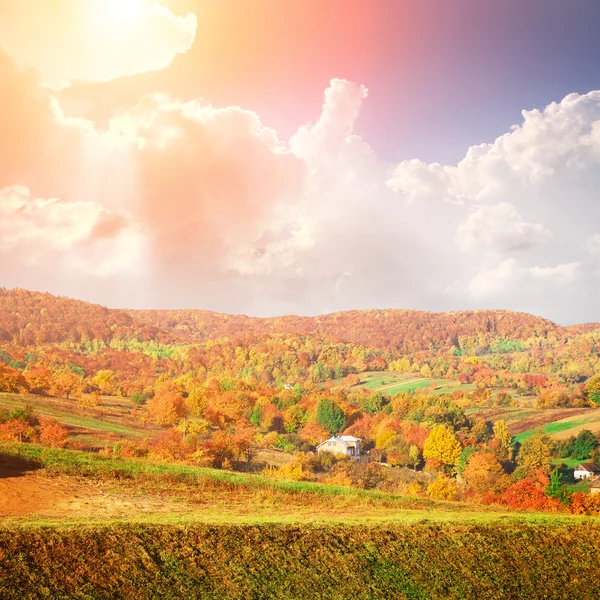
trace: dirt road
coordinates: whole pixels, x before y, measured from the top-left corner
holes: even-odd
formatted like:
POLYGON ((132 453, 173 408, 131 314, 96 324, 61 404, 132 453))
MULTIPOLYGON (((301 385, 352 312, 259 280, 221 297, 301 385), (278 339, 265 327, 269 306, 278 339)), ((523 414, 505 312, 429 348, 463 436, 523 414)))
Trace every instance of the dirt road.
POLYGON ((81 480, 64 476, 52 477, 45 475, 43 471, 27 470, 27 466, 15 461, 9 461, 3 456, 0 463, 0 517, 41 516, 79 518, 105 516, 126 516, 134 514, 169 512, 185 512, 192 509, 181 503, 175 504, 167 498, 134 493, 104 483, 81 480))

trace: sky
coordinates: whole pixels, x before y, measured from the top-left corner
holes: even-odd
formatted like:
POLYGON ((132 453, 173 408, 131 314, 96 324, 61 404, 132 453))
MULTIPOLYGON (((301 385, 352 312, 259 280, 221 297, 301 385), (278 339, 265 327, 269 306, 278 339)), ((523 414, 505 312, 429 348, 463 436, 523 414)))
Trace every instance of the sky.
POLYGON ((594 0, 419 1, 379 0, 0 0, 0 286, 28 288, 126 308, 196 308, 253 315, 310 314, 365 308, 402 308, 438 311, 489 308, 529 311, 564 324, 600 320, 600 105, 600 4, 594 0))

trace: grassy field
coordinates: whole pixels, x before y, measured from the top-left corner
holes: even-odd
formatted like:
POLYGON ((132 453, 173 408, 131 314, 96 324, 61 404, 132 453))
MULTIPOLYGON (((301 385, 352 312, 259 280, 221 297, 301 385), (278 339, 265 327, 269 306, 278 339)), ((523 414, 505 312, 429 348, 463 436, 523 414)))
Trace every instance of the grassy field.
MULTIPOLYGON (((428 498, 405 496, 373 490, 362 490, 349 487, 273 479, 259 475, 130 458, 118 458, 73 450, 53 449, 33 444, 21 444, 2 442, 0 446, 0 458, 4 461, 10 460, 24 462, 40 469, 37 473, 44 477, 66 477, 87 482, 101 482, 116 486, 115 493, 130 493, 141 492, 165 494, 187 506, 184 518, 206 522, 221 521, 250 522, 335 520, 345 522, 413 522, 426 518, 442 521, 485 523, 515 519, 525 519, 531 522, 548 521, 570 522, 577 518, 565 514, 551 515, 544 513, 516 513, 492 507, 485 507, 467 503, 432 500, 428 498)), ((68 523, 70 515, 65 513, 64 520, 68 523)))
MULTIPOLYGON (((600 430, 600 410, 591 408, 589 409, 571 409, 576 413, 569 416, 565 416, 565 410, 558 409, 553 413, 545 413, 553 419, 552 420, 527 429, 516 434, 514 439, 521 443, 539 431, 544 433, 557 440, 565 439, 573 435, 577 435, 582 429, 587 429, 596 433, 600 430)), ((540 411, 536 411, 539 413, 544 414, 540 411)))
POLYGON ((139 440, 143 438, 153 437, 157 433, 157 428, 142 425, 131 417, 131 410, 135 407, 127 398, 102 397, 100 406, 83 409, 77 408, 76 401, 43 396, 0 393, 0 406, 8 409, 21 408, 27 405, 31 405, 38 416, 52 417, 69 429, 69 436, 72 441, 78 442, 90 447, 101 447, 125 439, 139 440))
MULTIPOLYGON (((461 384, 455 381, 444 379, 423 378, 418 373, 400 373, 389 371, 373 371, 359 374, 361 379, 359 386, 371 391, 380 391, 392 396, 399 393, 419 390, 429 388, 436 394, 448 394, 457 389, 468 391, 474 390, 474 384, 461 384), (435 382, 435 389, 432 387, 435 382)), ((344 380, 334 380, 334 384, 341 384, 344 380)))
POLYGON ((600 519, 552 513, 520 513, 463 503, 443 502, 388 493, 312 483, 274 480, 262 476, 135 459, 120 459, 72 450, 55 450, 36 445, 0 443, 0 462, 17 461, 39 468, 26 477, 45 486, 75 484, 80 506, 89 503, 88 512, 61 511, 58 504, 51 511, 0 520, 0 598, 240 598, 271 599, 356 598, 461 598, 585 598, 600 595, 600 581, 576 575, 582 571, 595 572, 600 544, 600 519), (118 502, 119 511, 106 512, 105 504, 118 502))

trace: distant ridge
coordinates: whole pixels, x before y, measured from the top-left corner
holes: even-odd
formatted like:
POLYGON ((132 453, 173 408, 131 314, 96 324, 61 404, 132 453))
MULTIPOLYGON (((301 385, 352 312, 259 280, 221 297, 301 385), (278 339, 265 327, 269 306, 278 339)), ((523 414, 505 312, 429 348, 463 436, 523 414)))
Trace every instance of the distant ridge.
POLYGON ((97 339, 107 343, 115 339, 152 340, 161 343, 199 343, 218 338, 245 339, 276 335, 316 336, 335 342, 350 342, 371 347, 391 348, 408 353, 438 347, 458 345, 460 336, 479 338, 485 344, 491 339, 525 340, 531 338, 561 337, 581 334, 600 328, 599 324, 592 323, 563 327, 543 318, 525 313, 502 310, 469 310, 444 313, 396 309, 353 310, 311 317, 289 315, 280 317, 264 318, 225 314, 202 310, 132 310, 110 309, 91 303, 23 289, 0 289, 0 340, 25 346, 44 343, 78 342, 97 339))

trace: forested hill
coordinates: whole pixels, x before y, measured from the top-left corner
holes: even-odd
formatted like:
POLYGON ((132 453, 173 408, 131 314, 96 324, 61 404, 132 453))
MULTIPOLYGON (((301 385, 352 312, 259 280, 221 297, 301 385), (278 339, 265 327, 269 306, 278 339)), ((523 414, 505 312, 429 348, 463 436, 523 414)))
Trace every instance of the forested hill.
POLYGON ((230 315, 197 310, 169 310, 127 311, 135 318, 165 330, 173 331, 190 336, 196 341, 225 337, 262 336, 271 334, 314 335, 334 341, 357 343, 372 347, 398 349, 411 352, 437 346, 458 345, 459 336, 480 337, 523 340, 533 337, 563 336, 566 330, 550 321, 524 313, 485 310, 444 313, 390 309, 378 310, 348 311, 312 317, 288 316, 269 318, 255 318, 242 315, 230 315))
POLYGON ((524 313, 486 310, 443 313, 402 310, 373 310, 340 312, 316 317, 287 316, 270 318, 255 318, 242 315, 231 315, 199 310, 116 310, 89 303, 32 291, 0 289, 0 341, 26 346, 40 344, 87 341, 97 339, 108 343, 112 340, 133 339, 163 343, 201 343, 211 339, 255 339, 274 334, 293 336, 314 336, 325 340, 358 344, 374 348, 389 349, 407 353, 438 347, 459 346, 461 337, 470 337, 488 347, 495 341, 546 338, 550 343, 599 327, 592 324, 565 328, 545 319, 524 313))
POLYGON ((48 294, 20 289, 8 290, 0 288, 0 342, 4 341, 23 346, 94 340, 101 340, 107 343, 114 339, 134 338, 145 341, 173 341, 174 336, 166 333, 150 323, 139 320, 124 311, 110 309, 94 304, 48 294))

